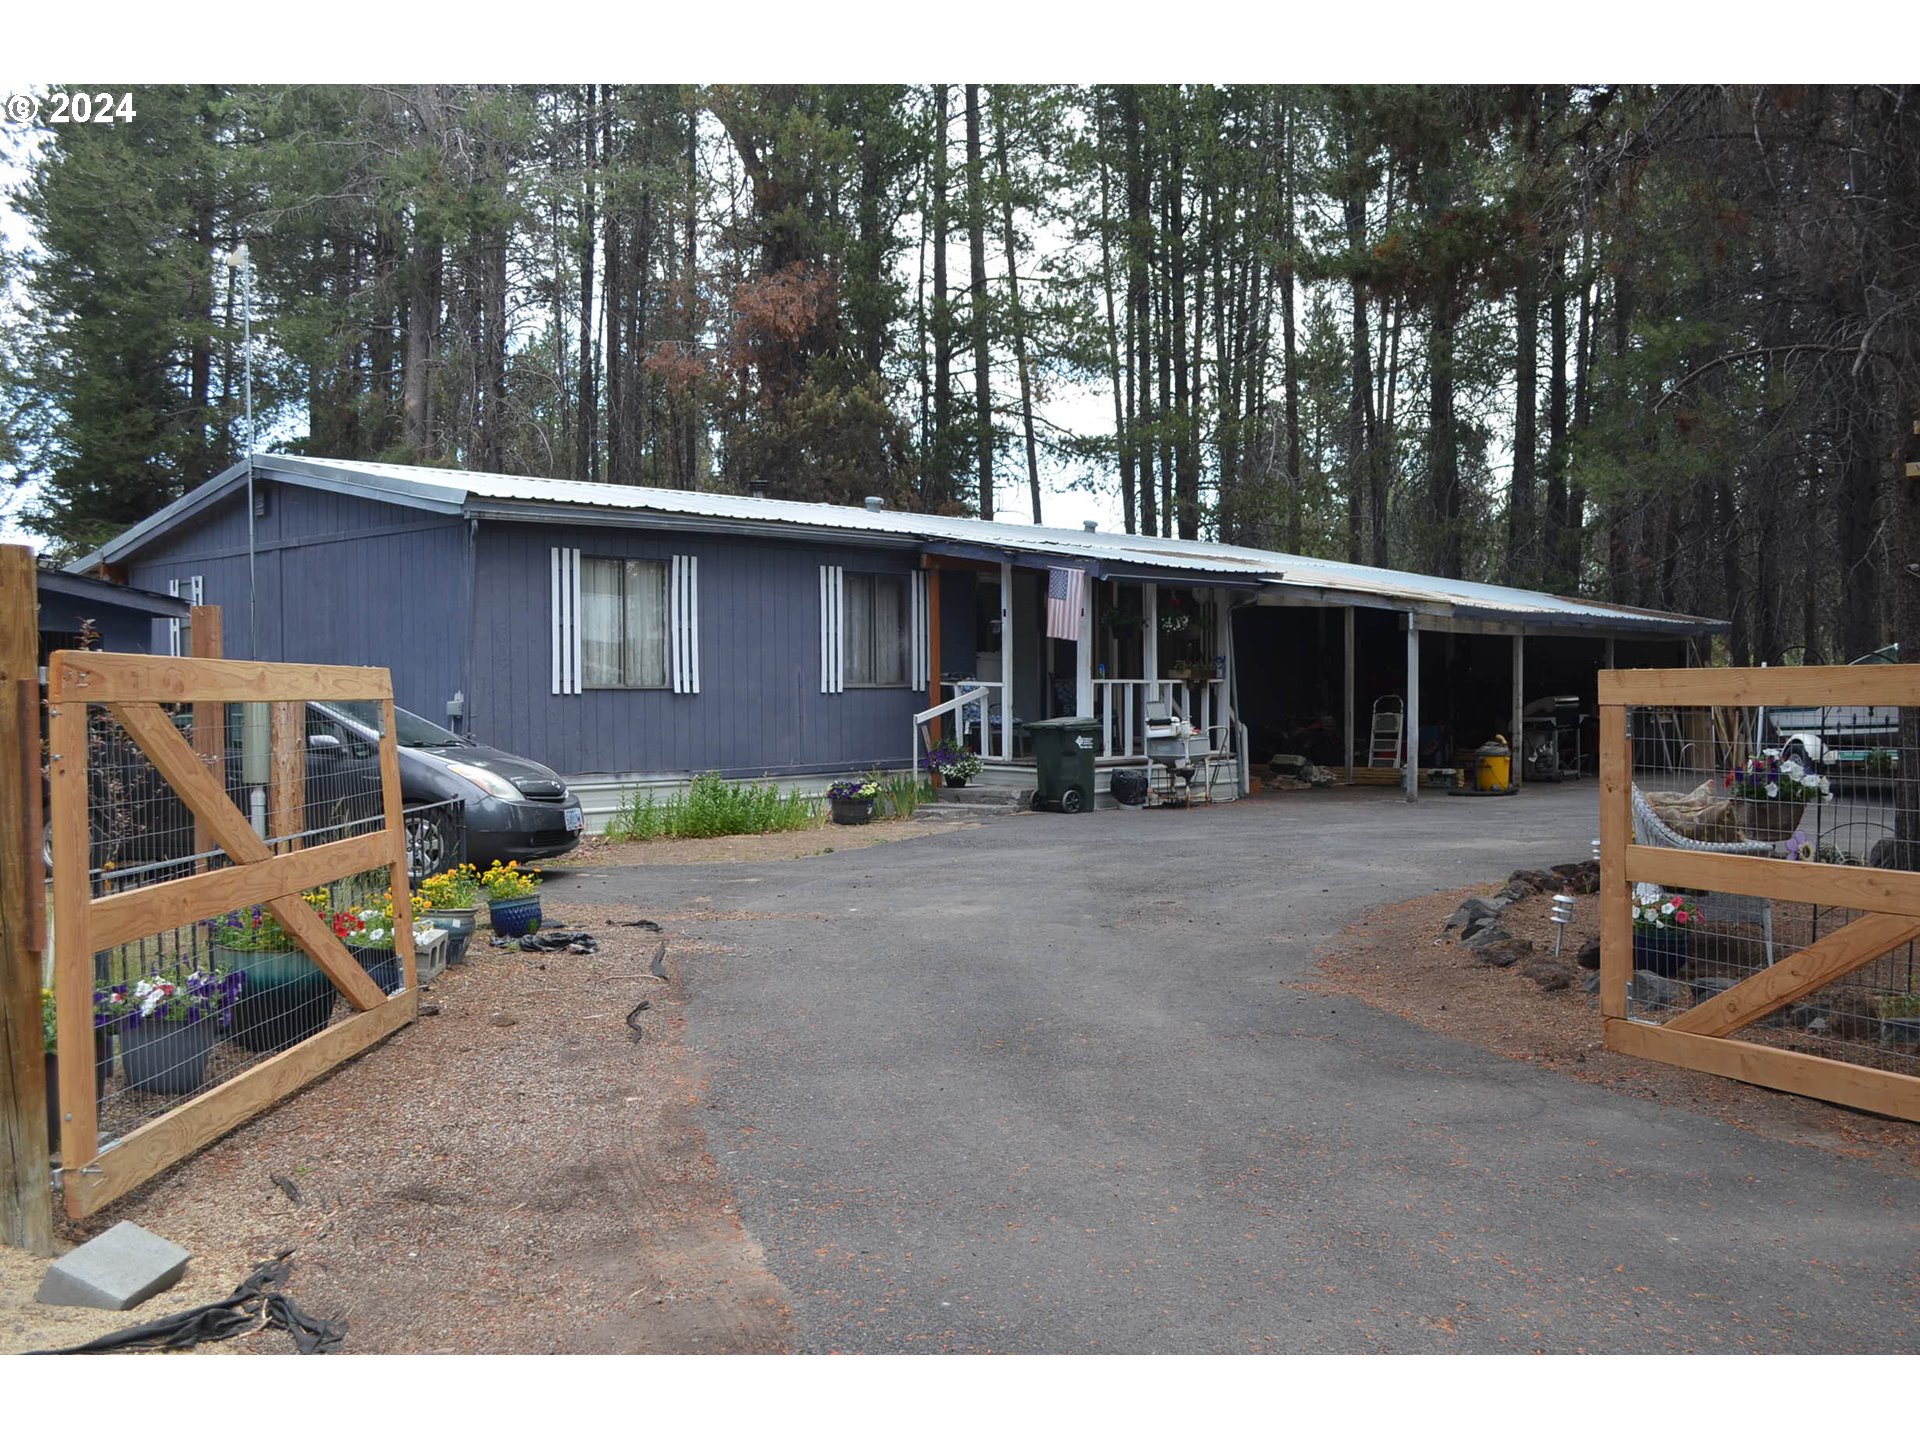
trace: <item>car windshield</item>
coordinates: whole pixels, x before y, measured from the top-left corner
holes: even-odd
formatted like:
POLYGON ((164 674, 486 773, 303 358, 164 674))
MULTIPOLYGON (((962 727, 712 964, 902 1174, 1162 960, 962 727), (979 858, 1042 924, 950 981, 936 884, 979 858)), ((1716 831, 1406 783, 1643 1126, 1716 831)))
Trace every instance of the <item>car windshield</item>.
MULTIPOLYGON (((405 746, 428 748, 463 745, 467 743, 458 736, 396 705, 396 743, 405 746)), ((380 704, 370 701, 330 702, 334 709, 377 733, 382 733, 380 704)))

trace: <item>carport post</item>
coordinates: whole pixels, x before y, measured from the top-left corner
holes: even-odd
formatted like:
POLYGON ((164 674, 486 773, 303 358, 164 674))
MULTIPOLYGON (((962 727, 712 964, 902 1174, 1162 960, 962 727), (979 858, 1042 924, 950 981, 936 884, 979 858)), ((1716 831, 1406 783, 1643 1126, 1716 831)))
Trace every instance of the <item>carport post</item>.
POLYGON ((1355 718, 1354 711, 1355 689, 1355 610, 1351 604, 1344 609, 1345 687, 1344 722, 1345 726, 1345 756, 1348 783, 1353 783, 1355 766, 1355 718))
POLYGON ((1512 729, 1510 737, 1510 784, 1517 790, 1523 782, 1524 668, 1524 631, 1517 631, 1512 638, 1512 729))
POLYGON ((1404 710, 1405 730, 1404 738, 1406 767, 1404 776, 1405 798, 1410 803, 1418 800, 1419 694, 1420 635, 1416 614, 1409 610, 1407 617, 1407 690, 1404 710))
MULTIPOLYGON (((1004 762, 1011 762, 1014 752, 1012 731, 1015 710, 1013 625, 1012 612, 1014 604, 1011 562, 1003 561, 1000 565, 1001 665, 1001 711, 1002 719, 999 758, 1004 762)), ((982 697, 983 713, 982 728, 983 748, 990 747, 991 742, 986 739, 991 711, 987 697, 982 697)))

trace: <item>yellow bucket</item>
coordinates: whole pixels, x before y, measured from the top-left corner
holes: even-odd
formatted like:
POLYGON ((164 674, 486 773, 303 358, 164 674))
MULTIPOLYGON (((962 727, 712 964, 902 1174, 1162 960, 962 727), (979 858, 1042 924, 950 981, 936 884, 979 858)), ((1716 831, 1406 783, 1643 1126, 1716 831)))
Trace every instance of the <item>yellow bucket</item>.
POLYGON ((1476 786, 1481 791, 1507 790, 1511 784, 1511 752, 1503 736, 1496 736, 1494 740, 1476 750, 1476 786))

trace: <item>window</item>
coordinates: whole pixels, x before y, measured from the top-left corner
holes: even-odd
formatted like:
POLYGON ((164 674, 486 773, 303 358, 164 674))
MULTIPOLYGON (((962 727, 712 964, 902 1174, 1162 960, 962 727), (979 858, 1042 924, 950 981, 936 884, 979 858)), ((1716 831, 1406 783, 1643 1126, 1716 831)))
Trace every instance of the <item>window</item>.
POLYGON ((909 637, 907 587, 905 576, 849 573, 844 576, 845 656, 845 682, 854 686, 903 686, 907 684, 909 637))
MULTIPOLYGON (((188 656, 192 654, 192 626, 190 618, 169 620, 169 653, 174 656, 188 656)), ((204 603, 203 577, 196 575, 183 580, 175 579, 169 581, 169 594, 175 597, 187 599, 190 605, 198 606, 204 603)))
POLYGON ((582 558, 580 563, 580 684, 585 688, 664 688, 668 683, 668 565, 661 561, 582 558))

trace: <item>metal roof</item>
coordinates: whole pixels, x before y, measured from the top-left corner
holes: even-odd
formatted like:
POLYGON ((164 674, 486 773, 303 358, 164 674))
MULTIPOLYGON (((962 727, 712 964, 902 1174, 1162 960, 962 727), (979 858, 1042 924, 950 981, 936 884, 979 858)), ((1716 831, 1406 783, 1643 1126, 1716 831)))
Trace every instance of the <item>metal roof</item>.
MULTIPOLYGON (((646 517, 697 528, 760 533, 800 533, 877 544, 904 544, 1080 563, 1099 577, 1137 575, 1295 591, 1334 603, 1364 603, 1462 618, 1638 633, 1693 635, 1725 629, 1727 622, 1558 596, 1534 591, 1201 541, 1018 524, 830 504, 365 462, 261 454, 255 457, 256 475, 291 483, 323 486, 414 507, 484 518, 611 523, 646 517)), ((212 503, 246 480, 242 462, 70 567, 77 570, 130 555, 148 538, 212 503)))

